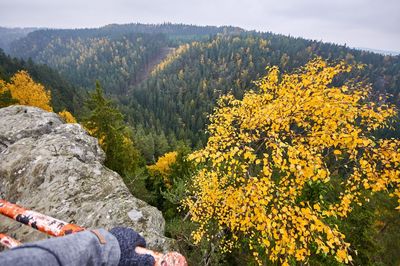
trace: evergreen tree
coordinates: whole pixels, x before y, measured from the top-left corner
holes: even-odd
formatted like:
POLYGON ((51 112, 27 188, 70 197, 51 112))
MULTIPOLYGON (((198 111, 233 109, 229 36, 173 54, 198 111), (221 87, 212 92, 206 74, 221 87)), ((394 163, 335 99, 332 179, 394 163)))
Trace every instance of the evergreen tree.
POLYGON ((131 134, 124 123, 122 114, 114 105, 111 101, 104 97, 102 88, 97 81, 95 91, 91 93, 89 98, 86 103, 86 107, 90 110, 83 123, 92 136, 96 137, 106 154, 106 158, 105 165, 125 177, 133 174, 136 169, 139 156, 138 152, 134 146, 131 134))
MULTIPOLYGON (((0 108, 6 107, 10 105, 17 104, 18 104, 18 100, 12 98, 11 93, 9 90, 6 90, 2 92, 0 91, 0 108)), ((0 89, 1 90, 1 87, 0 89)))

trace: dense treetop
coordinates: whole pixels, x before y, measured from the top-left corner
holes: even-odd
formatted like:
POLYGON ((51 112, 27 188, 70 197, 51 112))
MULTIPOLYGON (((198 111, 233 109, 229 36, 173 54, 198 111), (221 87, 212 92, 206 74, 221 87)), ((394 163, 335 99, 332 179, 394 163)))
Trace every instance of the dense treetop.
POLYGON ((194 193, 184 201, 198 227, 193 236, 197 243, 203 238, 220 240, 228 250, 246 243, 261 265, 263 257, 286 265, 295 261, 307 262, 310 256, 320 253, 334 256, 339 263, 348 263, 352 260, 350 245, 338 228, 339 221, 348 217, 357 203, 361 205, 370 197, 365 191, 387 191, 400 203, 400 141, 393 139, 377 139, 371 134, 376 128, 388 127, 387 120, 397 114, 394 106, 370 103, 368 96, 372 88, 360 82, 347 82, 338 86, 332 84, 337 76, 350 72, 353 68, 343 62, 331 66, 319 58, 293 73, 281 75, 277 67, 270 68, 266 76, 257 83, 257 89, 246 92, 242 99, 237 99, 231 94, 219 98, 217 107, 212 114, 208 128, 210 135, 206 147, 192 154, 193 159, 202 166, 193 181, 194 193), (335 191, 329 184, 336 184, 335 191))

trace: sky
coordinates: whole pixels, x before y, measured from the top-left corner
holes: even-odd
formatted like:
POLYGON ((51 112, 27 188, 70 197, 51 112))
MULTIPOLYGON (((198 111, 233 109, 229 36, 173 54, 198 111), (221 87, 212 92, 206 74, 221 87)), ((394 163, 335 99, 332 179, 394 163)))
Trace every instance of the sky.
POLYGON ((97 27, 113 23, 161 23, 166 22, 205 25, 231 25, 241 27, 248 30, 269 31, 298 37, 342 44, 352 47, 358 47, 400 52, 400 0, 262 0, 116 0, 0 0, 0 26, 11 27, 33 27, 74 28, 97 27))

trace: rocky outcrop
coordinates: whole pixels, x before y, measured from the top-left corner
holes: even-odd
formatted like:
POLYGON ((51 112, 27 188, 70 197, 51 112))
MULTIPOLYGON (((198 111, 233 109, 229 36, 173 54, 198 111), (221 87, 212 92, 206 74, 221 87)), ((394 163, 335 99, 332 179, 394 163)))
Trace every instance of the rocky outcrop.
MULTIPOLYGON (((117 173, 107 168, 103 164, 105 156, 96 139, 88 135, 86 131, 78 124, 65 124, 58 115, 44 111, 38 108, 23 106, 11 106, 0 110, 0 197, 23 206, 68 222, 75 223, 87 228, 110 228, 121 225, 133 228, 145 237, 149 247, 158 250, 170 249, 173 241, 163 236, 165 222, 160 211, 144 202, 132 196, 117 173)), ((41 239, 47 236, 6 218, 0 216, 0 232, 5 232, 24 242, 41 239)))

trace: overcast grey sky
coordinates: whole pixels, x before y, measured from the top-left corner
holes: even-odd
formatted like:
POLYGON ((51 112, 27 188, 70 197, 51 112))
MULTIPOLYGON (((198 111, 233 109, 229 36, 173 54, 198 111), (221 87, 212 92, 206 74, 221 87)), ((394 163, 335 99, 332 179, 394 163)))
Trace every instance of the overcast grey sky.
POLYGON ((343 44, 354 47, 361 47, 385 50, 400 51, 400 0, 269 0, 133 0, 0 0, 0 26, 15 27, 26 27, 30 26, 41 27, 68 28, 97 27, 112 23, 128 23, 132 22, 151 23, 171 22, 204 25, 232 25, 251 30, 268 31, 319 40, 343 44))

